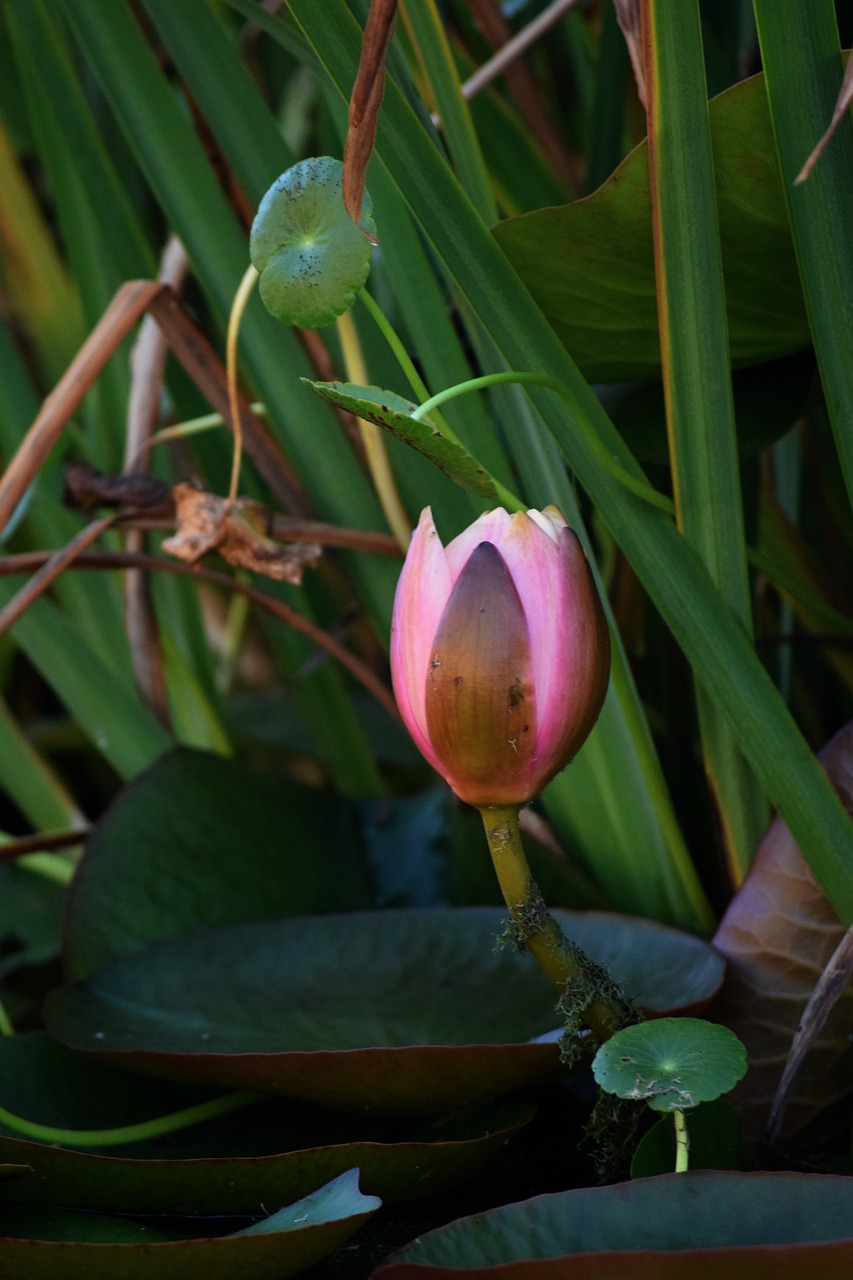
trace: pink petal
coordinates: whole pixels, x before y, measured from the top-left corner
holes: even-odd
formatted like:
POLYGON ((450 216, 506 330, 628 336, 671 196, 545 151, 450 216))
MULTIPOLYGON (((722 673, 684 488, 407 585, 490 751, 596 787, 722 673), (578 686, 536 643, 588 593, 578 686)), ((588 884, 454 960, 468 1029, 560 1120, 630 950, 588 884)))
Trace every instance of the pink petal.
POLYGON ((435 528, 430 508, 425 508, 413 535, 396 591, 392 621, 390 654, 392 681, 400 713, 417 746, 435 768, 436 757, 430 746, 426 725, 425 685, 431 659, 433 639, 452 588, 452 582, 445 552, 435 528))

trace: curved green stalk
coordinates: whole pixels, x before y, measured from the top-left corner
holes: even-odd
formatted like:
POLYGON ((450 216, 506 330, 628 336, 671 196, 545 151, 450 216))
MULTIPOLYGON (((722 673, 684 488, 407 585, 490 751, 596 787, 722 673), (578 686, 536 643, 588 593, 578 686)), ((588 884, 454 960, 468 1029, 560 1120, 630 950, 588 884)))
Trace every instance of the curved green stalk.
POLYGON ((262 1095, 246 1091, 228 1094, 151 1120, 129 1125, 99 1130, 80 1130, 59 1128, 31 1122, 0 1107, 0 1122, 16 1132, 38 1141, 78 1147, 103 1147, 134 1143, 169 1134, 241 1108, 259 1099, 262 1095))
MULTIPOLYGON (((546 387, 559 395, 571 406, 573 401, 566 389, 557 379, 531 372, 503 371, 476 377, 443 390, 421 403, 411 416, 417 420, 421 420, 441 404, 458 396, 473 391, 486 389, 491 386, 509 383, 518 384, 533 383, 546 387)), ((602 464, 621 484, 639 497, 670 514, 674 511, 673 502, 665 495, 660 493, 647 483, 625 470, 608 452, 597 435, 589 429, 585 421, 578 418, 578 423, 602 464)))

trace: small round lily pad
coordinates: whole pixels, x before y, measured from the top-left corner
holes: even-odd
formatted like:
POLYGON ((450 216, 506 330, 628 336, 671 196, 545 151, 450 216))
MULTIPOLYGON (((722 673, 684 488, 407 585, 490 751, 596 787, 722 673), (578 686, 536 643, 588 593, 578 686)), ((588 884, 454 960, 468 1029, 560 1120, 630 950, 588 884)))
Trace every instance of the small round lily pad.
POLYGON ((354 304, 356 291, 364 284, 369 273, 375 229, 370 198, 365 194, 358 228, 344 209, 342 193, 342 162, 330 157, 318 157, 301 161, 281 175, 263 197, 250 232, 250 259, 260 274, 260 295, 269 312, 286 324, 312 329, 329 324, 354 304))
POLYGON ((746 1049, 736 1035, 726 1027, 693 1018, 664 1018, 629 1027, 619 1032, 600 1047, 593 1062, 593 1072, 596 1080, 606 1091, 627 1099, 645 1099, 653 1110, 664 1112, 689 1109, 702 1102, 713 1100, 732 1088, 744 1076, 747 1066, 746 1049))

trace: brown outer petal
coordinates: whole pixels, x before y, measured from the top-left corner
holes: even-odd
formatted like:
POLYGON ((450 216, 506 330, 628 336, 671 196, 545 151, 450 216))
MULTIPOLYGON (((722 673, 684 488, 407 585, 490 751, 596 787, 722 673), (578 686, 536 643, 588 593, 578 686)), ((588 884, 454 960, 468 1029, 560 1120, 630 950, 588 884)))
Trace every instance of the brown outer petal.
POLYGON ((503 558, 493 544, 484 541, 474 550, 458 578, 438 626, 426 687, 426 715, 429 737, 449 784, 461 799, 476 806, 518 804, 528 800, 535 753, 535 709, 528 630, 520 598, 503 558))

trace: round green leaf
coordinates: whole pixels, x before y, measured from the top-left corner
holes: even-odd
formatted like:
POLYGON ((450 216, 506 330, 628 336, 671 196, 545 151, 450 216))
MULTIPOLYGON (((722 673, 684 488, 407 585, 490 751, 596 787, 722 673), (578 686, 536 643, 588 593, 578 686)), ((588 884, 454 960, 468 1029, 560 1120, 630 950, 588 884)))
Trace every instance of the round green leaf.
POLYGON ((627 1099, 646 1099, 654 1111, 684 1110, 714 1099, 731 1089, 745 1073, 747 1066, 746 1049, 737 1036, 726 1027, 693 1018, 664 1018, 626 1028, 601 1045, 593 1061, 593 1075, 604 1090, 627 1099))
MULTIPOLYGON (((441 908, 293 918, 210 930, 155 944, 116 961, 88 981, 55 990, 46 1005, 49 1031, 71 1048, 104 1055, 107 1061, 176 1079, 288 1094, 332 1105, 427 1113, 494 1096, 550 1074, 558 1063, 555 1043, 527 1043, 558 1026, 553 987, 530 957, 494 945, 506 922, 500 908, 441 908)), ((667 1008, 709 998, 721 980, 722 963, 706 943, 661 925, 602 913, 557 912, 565 930, 595 959, 607 965, 629 993, 667 1008)))
POLYGON ((476 1270, 477 1280, 625 1280, 626 1273, 635 1280, 786 1280, 844 1279, 853 1263, 853 1179, 842 1176, 699 1171, 639 1179, 635 1182, 544 1195, 465 1218, 420 1236, 398 1252, 375 1274, 383 1280, 443 1280, 476 1270))
POLYGON ((260 294, 268 310, 284 323, 311 329, 329 324, 354 304, 356 291, 364 284, 369 274, 372 250, 370 236, 376 236, 369 196, 365 192, 360 228, 353 223, 342 204, 342 162, 327 156, 303 160, 282 174, 263 197, 252 227, 250 241, 250 259, 260 274, 260 294))

